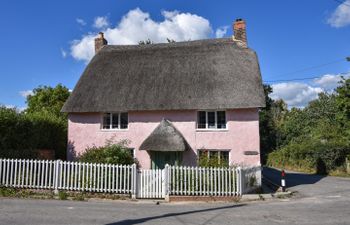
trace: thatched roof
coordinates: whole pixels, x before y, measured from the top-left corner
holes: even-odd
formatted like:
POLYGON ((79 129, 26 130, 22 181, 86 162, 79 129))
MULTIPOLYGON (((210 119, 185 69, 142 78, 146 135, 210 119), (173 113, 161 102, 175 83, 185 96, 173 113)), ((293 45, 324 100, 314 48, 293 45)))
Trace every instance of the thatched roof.
POLYGON ((188 144, 180 132, 167 120, 163 119, 160 123, 155 129, 144 141, 141 145, 139 149, 141 150, 160 151, 185 151, 189 145, 188 144))
POLYGON ((196 109, 220 109, 265 107, 265 102, 258 60, 255 52, 248 48, 241 48, 231 39, 225 38, 163 44, 120 46, 107 45, 98 52, 88 65, 62 110, 64 112, 100 112, 146 110, 173 110, 196 109))

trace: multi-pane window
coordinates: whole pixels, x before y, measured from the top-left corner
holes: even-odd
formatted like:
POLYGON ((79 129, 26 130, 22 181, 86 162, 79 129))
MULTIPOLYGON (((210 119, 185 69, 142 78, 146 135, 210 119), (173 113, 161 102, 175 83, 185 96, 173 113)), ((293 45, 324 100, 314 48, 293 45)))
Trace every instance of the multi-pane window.
POLYGON ((213 150, 201 149, 199 152, 199 158, 203 158, 204 155, 208 160, 217 160, 219 164, 226 166, 230 165, 229 164, 229 151, 219 150, 213 150))
POLYGON ((197 128, 200 129, 226 129, 226 112, 224 111, 198 111, 197 120, 197 128))
POLYGON ((103 116, 103 120, 102 129, 127 129, 128 127, 128 113, 104 113, 103 116))

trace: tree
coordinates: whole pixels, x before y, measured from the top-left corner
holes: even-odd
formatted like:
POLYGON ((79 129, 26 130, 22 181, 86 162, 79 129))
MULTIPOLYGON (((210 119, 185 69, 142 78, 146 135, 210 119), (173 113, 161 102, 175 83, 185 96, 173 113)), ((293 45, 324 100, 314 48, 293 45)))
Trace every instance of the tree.
POLYGON ((350 140, 350 78, 346 79, 343 76, 340 82, 340 86, 337 87, 335 91, 336 91, 337 96, 336 94, 335 100, 336 98, 336 106, 338 110, 336 117, 340 124, 343 129, 344 129, 347 136, 350 140))
POLYGON ((61 113, 61 109, 68 98, 70 93, 68 88, 60 84, 59 83, 56 87, 40 86, 34 89, 32 95, 27 96, 27 101, 28 107, 25 111, 25 117, 30 120, 33 127, 32 131, 33 135, 32 139, 35 143, 35 149, 53 149, 57 158, 66 159, 67 139, 67 116, 65 113, 61 113))
POLYGON ((51 113, 58 117, 66 116, 60 112, 64 104, 68 97, 69 97, 70 93, 68 88, 60 84, 59 84, 54 88, 47 86, 40 86, 33 90, 33 94, 28 96, 26 101, 28 106, 26 112, 30 114, 37 112, 41 113, 44 112, 51 113))
POLYGON ((260 135, 261 155, 262 163, 265 164, 268 153, 269 153, 276 149, 278 143, 280 138, 278 130, 281 125, 281 121, 283 121, 287 111, 287 107, 286 103, 282 100, 277 100, 275 101, 268 96, 272 93, 272 87, 269 85, 263 85, 264 89, 266 106, 265 108, 260 109, 259 116, 259 123, 260 135))
POLYGON ((281 123, 280 128, 278 128, 276 137, 281 136, 281 141, 276 146, 276 150, 269 154, 268 159, 268 164, 275 166, 289 167, 293 169, 311 170, 313 169, 322 174, 327 173, 332 170, 342 168, 346 158, 350 153, 350 79, 347 80, 343 79, 334 93, 320 93, 317 99, 309 103, 305 108, 301 109, 293 108, 287 111, 281 123))

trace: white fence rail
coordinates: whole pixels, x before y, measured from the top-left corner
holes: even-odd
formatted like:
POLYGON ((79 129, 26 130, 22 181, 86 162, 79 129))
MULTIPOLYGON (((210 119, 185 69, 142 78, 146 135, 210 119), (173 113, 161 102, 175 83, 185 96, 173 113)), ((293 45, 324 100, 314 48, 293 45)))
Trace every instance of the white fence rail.
POLYGON ((194 167, 172 166, 168 166, 169 179, 169 191, 171 195, 180 195, 203 196, 228 196, 241 195, 242 191, 241 186, 241 168, 210 168, 194 167))
POLYGON ((164 198, 166 197, 165 186, 165 170, 159 169, 141 169, 138 171, 138 175, 137 186, 138 184, 137 193, 137 197, 140 198, 164 198))
POLYGON ((54 189, 59 190, 82 191, 96 192, 117 193, 130 194, 135 190, 133 184, 135 173, 132 171, 136 170, 136 165, 122 165, 100 164, 73 162, 40 160, 5 159, 0 159, 0 185, 7 187, 34 188, 39 189, 54 189))
POLYGON ((61 190, 97 192, 126 194, 130 194, 134 197, 145 198, 164 198, 170 195, 205 196, 238 196, 252 191, 261 185, 261 167, 241 168, 206 168, 200 167, 168 166, 163 170, 137 170, 136 164, 128 165, 99 164, 61 161, 10 159, 0 159, 0 186, 10 187, 61 190))

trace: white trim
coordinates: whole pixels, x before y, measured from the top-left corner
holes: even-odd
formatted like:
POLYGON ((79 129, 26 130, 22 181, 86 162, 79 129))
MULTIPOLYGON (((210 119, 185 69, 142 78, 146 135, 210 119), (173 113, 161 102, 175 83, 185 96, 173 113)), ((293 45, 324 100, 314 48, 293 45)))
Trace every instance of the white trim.
POLYGON ((129 116, 128 112, 103 112, 105 113, 101 113, 100 120, 100 131, 106 132, 115 131, 125 131, 129 130, 129 116), (121 128, 121 114, 123 113, 127 113, 128 120, 127 123, 127 128, 121 128), (110 121, 109 128, 103 128, 104 124, 104 116, 105 114, 109 114, 110 116, 110 121), (113 124, 113 114, 118 114, 118 128, 112 128, 113 124))
POLYGON ((221 131, 226 131, 230 130, 228 128, 227 114, 227 110, 223 110, 225 109, 221 110, 197 110, 196 113, 196 121, 195 125, 196 131, 216 131, 214 132, 221 131), (223 112, 221 111, 225 112, 225 128, 217 128, 217 116, 217 112, 223 112), (208 112, 215 112, 215 126, 216 128, 208 128, 208 112), (198 117, 199 112, 205 112, 205 119, 206 121, 205 128, 198 128, 198 124, 199 116, 198 117))

